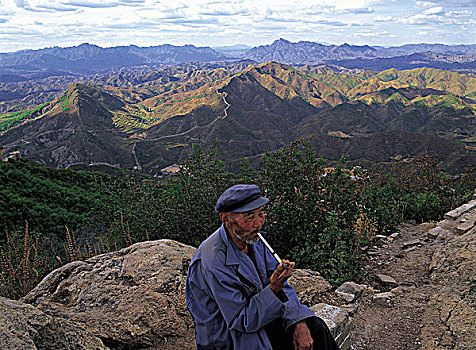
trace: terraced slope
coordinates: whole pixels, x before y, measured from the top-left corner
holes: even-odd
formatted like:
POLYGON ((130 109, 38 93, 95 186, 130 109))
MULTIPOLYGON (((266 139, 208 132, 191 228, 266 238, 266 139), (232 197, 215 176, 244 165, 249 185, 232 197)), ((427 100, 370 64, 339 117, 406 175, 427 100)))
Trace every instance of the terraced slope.
POLYGON ((302 137, 316 137, 322 150, 334 147, 335 152, 324 153, 332 159, 339 159, 343 152, 353 154, 352 159, 369 163, 416 155, 416 150, 432 150, 442 154, 441 164, 457 164, 455 172, 472 163, 476 146, 476 79, 466 75, 433 69, 419 69, 408 71, 390 70, 378 73, 317 66, 294 67, 274 62, 255 65, 240 62, 233 65, 183 66, 161 70, 127 70, 112 75, 98 76, 89 85, 73 84, 60 96, 34 108, 0 115, 0 143, 9 151, 19 150, 23 156, 51 165, 63 167, 78 163, 89 164, 104 163, 153 172, 171 163, 183 161, 191 151, 194 144, 206 145, 216 139, 223 159, 234 160, 246 157, 257 157, 266 150, 274 150, 302 137), (430 146, 431 141, 452 147, 434 136, 461 143, 453 151, 444 153, 438 145, 430 146), (390 142, 400 142, 406 147, 399 147, 397 153, 385 146, 390 142), (368 145, 380 148, 383 157, 368 151, 368 145), (338 146, 348 139, 346 147, 338 146), (443 159, 451 156, 453 160, 443 159))

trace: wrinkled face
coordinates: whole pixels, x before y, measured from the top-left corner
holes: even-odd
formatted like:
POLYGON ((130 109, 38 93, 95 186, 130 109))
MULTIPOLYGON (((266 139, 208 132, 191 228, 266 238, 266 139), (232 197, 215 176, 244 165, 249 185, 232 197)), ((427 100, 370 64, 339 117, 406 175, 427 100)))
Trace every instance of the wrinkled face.
POLYGON ((239 241, 243 241, 249 244, 256 243, 259 239, 256 232, 260 232, 261 228, 265 221, 265 212, 262 207, 249 212, 241 213, 227 213, 228 221, 228 228, 231 232, 239 241))

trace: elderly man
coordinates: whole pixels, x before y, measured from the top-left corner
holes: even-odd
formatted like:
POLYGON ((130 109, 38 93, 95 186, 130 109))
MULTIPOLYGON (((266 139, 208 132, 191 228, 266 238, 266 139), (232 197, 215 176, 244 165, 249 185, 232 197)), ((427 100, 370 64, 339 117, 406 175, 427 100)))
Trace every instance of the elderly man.
POLYGON ((254 185, 235 185, 225 191, 217 201, 215 208, 219 215, 223 225, 203 242, 197 250, 190 263, 186 285, 186 294, 187 306, 194 319, 197 349, 240 349, 245 350, 262 349, 338 349, 337 345, 324 322, 315 316, 310 309, 300 303, 293 289, 286 281, 292 274, 295 263, 285 260, 279 265, 257 235, 265 221, 264 205, 268 203, 269 199, 261 196, 260 189, 254 185), (288 268, 283 267, 285 263, 289 264, 288 268))

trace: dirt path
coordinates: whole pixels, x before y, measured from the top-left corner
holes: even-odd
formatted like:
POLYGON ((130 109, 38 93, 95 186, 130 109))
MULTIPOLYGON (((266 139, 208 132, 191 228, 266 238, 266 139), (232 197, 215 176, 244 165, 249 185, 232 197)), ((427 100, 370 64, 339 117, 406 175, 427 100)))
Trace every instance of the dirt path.
POLYGON ((183 136, 187 134, 196 129, 205 128, 209 127, 214 124, 219 120, 225 119, 228 115, 227 111, 231 105, 227 102, 226 98, 229 94, 226 92, 219 92, 217 89, 216 93, 222 96, 223 102, 225 103, 225 107, 223 111, 223 115, 216 116, 216 118, 207 125, 199 126, 196 125, 185 131, 180 133, 161 136, 161 137, 145 139, 135 140, 131 149, 131 152, 135 160, 136 165, 136 169, 141 170, 142 168, 137 156, 135 149, 138 142, 145 142, 158 141, 163 139, 167 139, 175 137, 183 136))
POLYGON ((454 220, 443 220, 437 223, 426 223, 418 225, 405 224, 400 227, 398 236, 392 240, 383 239, 368 250, 369 260, 366 265, 367 275, 362 283, 369 287, 354 307, 351 335, 351 349, 357 350, 466 349, 474 349, 475 340, 471 340, 476 330, 476 304, 474 296, 476 289, 475 259, 476 207, 470 211, 454 220), (398 283, 398 287, 385 285, 378 281, 377 274, 383 274, 391 277, 398 283), (375 301, 375 295, 391 290, 391 296, 379 303, 375 301), (468 225, 473 228, 461 233, 460 227, 468 225))
POLYGON ((417 349, 421 348, 421 342, 420 333, 425 323, 424 316, 426 304, 429 300, 431 292, 428 268, 433 253, 436 248, 435 243, 428 240, 425 235, 434 225, 430 224, 414 225, 405 224, 401 226, 398 237, 389 244, 382 243, 379 248, 370 250, 370 260, 366 267, 367 275, 364 283, 372 287, 376 293, 390 291, 391 287, 384 287, 374 278, 378 273, 390 276, 398 282, 398 287, 394 291, 389 303, 382 305, 375 303, 373 299, 373 294, 369 293, 364 296, 354 317, 351 335, 352 349, 382 350, 417 349), (405 249, 403 247, 404 243, 418 239, 423 243, 405 249))

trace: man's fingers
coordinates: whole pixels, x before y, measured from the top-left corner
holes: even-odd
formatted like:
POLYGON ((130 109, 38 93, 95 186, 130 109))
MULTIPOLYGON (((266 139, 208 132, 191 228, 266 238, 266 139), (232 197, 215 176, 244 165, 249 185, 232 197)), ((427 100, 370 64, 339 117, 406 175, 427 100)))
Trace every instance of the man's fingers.
POLYGON ((294 262, 290 262, 286 260, 283 261, 283 262, 279 264, 277 270, 278 274, 278 278, 283 279, 288 279, 292 274, 295 264, 294 262), (289 265, 289 267, 288 268, 284 268, 284 263, 288 263, 289 265))

